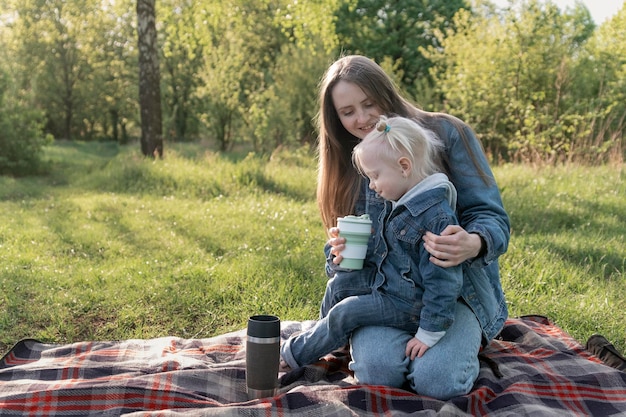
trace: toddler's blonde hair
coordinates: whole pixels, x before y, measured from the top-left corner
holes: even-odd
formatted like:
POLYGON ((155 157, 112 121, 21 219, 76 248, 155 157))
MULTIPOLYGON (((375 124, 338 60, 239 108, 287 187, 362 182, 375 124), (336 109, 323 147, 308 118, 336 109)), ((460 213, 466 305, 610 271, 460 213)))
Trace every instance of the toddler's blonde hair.
POLYGON ((434 132, 423 127, 413 120, 403 117, 391 117, 381 116, 375 130, 371 132, 359 143, 354 148, 352 154, 352 161, 359 174, 364 175, 361 160, 363 153, 372 152, 390 163, 394 163, 401 157, 407 157, 413 164, 413 175, 417 175, 420 180, 428 176, 444 170, 439 166, 439 153, 443 151, 443 143, 434 132))

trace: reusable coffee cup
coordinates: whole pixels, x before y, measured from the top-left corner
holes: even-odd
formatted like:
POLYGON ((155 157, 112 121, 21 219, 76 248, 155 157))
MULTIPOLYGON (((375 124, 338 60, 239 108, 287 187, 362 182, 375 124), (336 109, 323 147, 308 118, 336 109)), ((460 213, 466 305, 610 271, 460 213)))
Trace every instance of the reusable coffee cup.
POLYGON ((372 223, 368 214, 358 216, 351 215, 344 217, 338 219, 339 236, 346 239, 345 248, 341 253, 343 259, 339 265, 343 268, 357 270, 363 268, 363 264, 366 254, 369 240, 372 230, 372 223))
POLYGON ((278 372, 280 357, 280 319, 272 315, 256 315, 249 318, 247 329, 246 354, 246 379, 247 391, 249 399, 255 399, 275 396, 278 383, 278 372))

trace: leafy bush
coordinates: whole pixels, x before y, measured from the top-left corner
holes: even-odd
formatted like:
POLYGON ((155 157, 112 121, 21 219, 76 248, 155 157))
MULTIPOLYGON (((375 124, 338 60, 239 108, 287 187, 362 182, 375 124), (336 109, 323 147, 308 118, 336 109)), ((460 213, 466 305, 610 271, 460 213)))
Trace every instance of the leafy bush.
POLYGON ((23 176, 40 172, 42 165, 41 159, 43 146, 51 142, 52 138, 43 134, 43 113, 37 109, 28 102, 28 93, 23 91, 14 91, 13 83, 8 74, 0 70, 0 175, 23 176))

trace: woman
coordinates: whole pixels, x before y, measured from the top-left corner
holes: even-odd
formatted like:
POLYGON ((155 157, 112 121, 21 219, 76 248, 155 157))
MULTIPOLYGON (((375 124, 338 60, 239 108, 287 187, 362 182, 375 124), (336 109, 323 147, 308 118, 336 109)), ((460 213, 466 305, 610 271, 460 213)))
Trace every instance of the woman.
MULTIPOLYGON (((361 383, 386 385, 400 387, 407 381, 417 393, 443 399, 469 392, 478 374, 478 354, 481 344, 485 344, 499 333, 507 317, 507 309, 499 278, 498 257, 506 251, 510 235, 509 217, 503 207, 499 191, 481 146, 468 126, 460 120, 448 115, 422 111, 400 96, 388 75, 374 61, 362 56, 346 56, 331 64, 320 85, 319 140, 319 169, 317 197, 323 222, 331 237, 326 247, 329 281, 321 308, 321 317, 346 293, 369 293, 372 282, 374 265, 367 263, 362 271, 343 271, 338 267, 345 241, 339 237, 335 223, 338 216, 367 214, 376 220, 384 206, 384 200, 368 187, 368 181, 360 176, 351 162, 352 148, 374 129, 381 115, 396 115, 414 119, 424 127, 435 132, 444 142, 445 150, 441 156, 448 176, 458 192, 456 209, 460 225, 450 225, 438 236, 428 232, 424 237, 424 246, 431 255, 431 262, 439 266, 448 267, 462 264, 464 278, 461 298, 457 303, 454 323, 441 341, 420 358, 412 360, 405 355, 405 347, 412 334, 389 327, 363 327, 354 332, 351 341, 352 362, 350 366, 361 383)), ((369 247, 367 258, 371 258, 373 248, 369 247)))

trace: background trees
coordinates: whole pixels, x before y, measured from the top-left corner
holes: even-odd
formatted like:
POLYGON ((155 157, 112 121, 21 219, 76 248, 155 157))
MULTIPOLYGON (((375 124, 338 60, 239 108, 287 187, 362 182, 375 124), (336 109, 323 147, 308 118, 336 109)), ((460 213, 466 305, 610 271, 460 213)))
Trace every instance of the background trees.
POLYGON ((596 162, 604 161, 605 157, 624 160, 624 133, 626 129, 626 6, 624 6, 615 17, 598 28, 590 39, 584 46, 580 58, 576 63, 573 73, 572 89, 579 94, 576 109, 577 113, 584 115, 589 124, 582 130, 584 134, 578 144, 582 151, 586 151, 596 162))
POLYGON ((421 48, 440 47, 440 39, 435 36, 435 32, 445 31, 453 22, 452 18, 459 9, 469 7, 469 1, 461 0, 400 0, 392 2, 385 0, 355 0, 342 3, 336 13, 337 19, 337 31, 342 48, 351 52, 368 56, 379 62, 389 57, 393 61, 401 83, 408 93, 418 97, 431 86, 432 81, 429 71, 433 63, 423 55, 421 48))
MULTIPOLYGON (((277 147, 314 142, 315 138, 316 86, 327 65, 340 54, 359 53, 372 57, 391 73, 401 89, 426 109, 447 111, 470 122, 495 160, 566 161, 602 162, 624 158, 626 11, 597 27, 583 5, 563 12, 548 0, 513 0, 506 9, 499 9, 485 0, 461 1, 311 0, 303 3, 290 0, 195 0, 162 0, 155 5, 163 136, 166 141, 206 141, 222 151, 240 147, 268 153, 277 147)), ((13 134, 15 142, 41 145, 47 133, 56 139, 129 141, 140 137, 139 82, 136 17, 131 0, 0 0, 0 44, 6 96, 30 111, 20 113, 34 128, 13 134)))
POLYGON ((445 98, 446 110, 458 114, 475 128, 487 149, 498 159, 532 161, 580 160, 597 162, 612 158, 623 159, 624 106, 613 100, 622 95, 616 88, 623 88, 624 76, 617 68, 624 68, 624 53, 619 51, 626 42, 625 32, 626 22, 625 9, 597 30, 587 10, 580 4, 573 10, 562 12, 554 4, 531 0, 517 3, 520 7, 493 13, 473 14, 467 11, 460 11, 453 20, 458 30, 436 33, 443 48, 428 48, 428 55, 434 62, 433 70, 435 84, 445 98))
POLYGON ((40 172, 41 166, 40 156, 43 145, 52 142, 52 136, 43 134, 44 114, 34 106, 33 97, 29 90, 23 90, 12 84, 10 71, 0 65, 0 175, 23 175, 40 172))
POLYGON ((573 11, 563 13, 554 5, 533 0, 525 2, 518 12, 506 11, 499 13, 475 15, 467 11, 460 11, 453 20, 458 30, 436 33, 443 48, 429 48, 430 56, 435 62, 434 71, 435 83, 445 98, 447 109, 457 113, 478 131, 486 148, 497 158, 528 160, 565 157, 573 151, 574 142, 581 126, 588 122, 575 108, 581 99, 573 82, 574 68, 584 45, 593 32, 594 25, 587 10, 580 5, 573 11))

